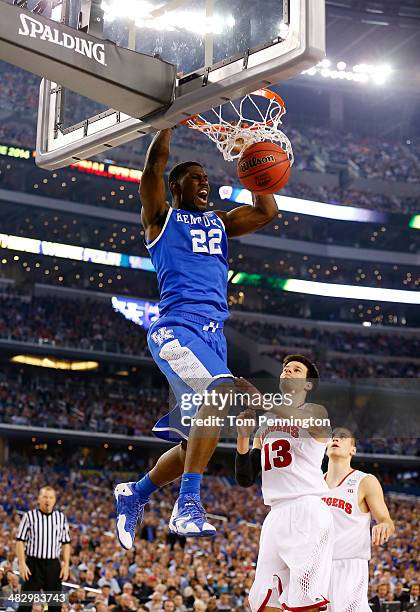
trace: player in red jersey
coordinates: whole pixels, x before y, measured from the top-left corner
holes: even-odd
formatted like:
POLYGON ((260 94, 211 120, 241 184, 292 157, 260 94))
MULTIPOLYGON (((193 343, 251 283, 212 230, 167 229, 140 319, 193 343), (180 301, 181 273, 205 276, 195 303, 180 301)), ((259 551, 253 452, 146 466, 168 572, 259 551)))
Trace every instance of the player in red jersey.
MULTIPOLYGON (((236 463, 236 480, 240 486, 251 486, 260 470, 262 474, 262 490, 264 501, 271 509, 263 524, 255 579, 249 595, 249 602, 252 612, 268 612, 277 610, 315 612, 325 607, 328 602, 327 595, 330 578, 334 537, 331 512, 321 499, 321 495, 328 490, 320 468, 330 436, 328 416, 324 407, 307 402, 307 394, 317 386, 319 374, 316 366, 306 357, 299 355, 290 355, 284 359, 280 382, 280 389, 284 397, 289 399, 282 404, 271 402, 270 412, 264 414, 265 420, 256 432, 252 451, 249 453, 249 438, 254 428, 242 425, 238 417, 238 433, 236 463), (313 419, 321 419, 324 424, 314 425, 313 419)), ((242 391, 252 396, 252 403, 255 409, 255 397, 260 393, 249 383, 243 380, 242 391)), ((238 416, 252 418, 252 411, 247 411, 238 416)), ((261 396, 261 407, 270 403, 261 396)))
POLYGON ((329 458, 328 470, 324 477, 330 490, 322 498, 332 512, 336 535, 333 554, 333 561, 329 594, 330 604, 328 608, 329 612, 370 612, 368 601, 368 561, 371 555, 371 544, 370 525, 372 515, 376 522, 372 530, 372 544, 379 545, 386 543, 395 530, 394 525, 385 502, 381 485, 376 477, 351 467, 351 461, 356 452, 356 441, 352 433, 345 427, 334 430, 332 441, 328 445, 327 454, 329 458))

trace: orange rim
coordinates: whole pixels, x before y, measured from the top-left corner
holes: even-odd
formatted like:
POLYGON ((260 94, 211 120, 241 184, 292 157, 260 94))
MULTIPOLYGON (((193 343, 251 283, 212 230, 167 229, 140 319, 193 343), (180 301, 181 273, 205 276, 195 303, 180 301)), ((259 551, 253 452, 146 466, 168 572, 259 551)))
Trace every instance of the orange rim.
MULTIPOLYGON (((247 128, 251 130, 255 130, 263 126, 272 126, 275 120, 283 115, 285 111, 285 104, 282 98, 276 93, 268 89, 262 88, 247 95, 254 95, 262 97, 268 100, 274 100, 279 104, 280 109, 276 117, 265 122, 257 122, 252 126, 245 122, 243 123, 242 127, 247 128)), ((226 132, 233 131, 237 124, 229 129, 229 125, 215 124, 207 123, 201 119, 199 114, 196 114, 180 122, 180 124, 189 126, 189 122, 193 122, 197 128, 198 128, 203 132, 226 132)))

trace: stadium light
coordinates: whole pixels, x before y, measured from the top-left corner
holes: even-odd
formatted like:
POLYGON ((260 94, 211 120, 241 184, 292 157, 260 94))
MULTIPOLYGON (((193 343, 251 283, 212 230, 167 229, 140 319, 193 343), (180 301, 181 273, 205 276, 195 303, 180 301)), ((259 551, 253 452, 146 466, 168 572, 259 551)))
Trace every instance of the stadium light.
POLYGON ((418 215, 415 215, 411 218, 409 223, 409 227, 413 229, 420 229, 420 214, 416 214, 418 215))
POLYGON ((76 371, 87 371, 96 369, 99 367, 99 363, 95 361, 71 361, 60 359, 61 360, 44 357, 39 357, 24 355, 16 355, 9 360, 13 363, 17 363, 27 365, 52 369, 76 371))
POLYGON ((103 265, 136 269, 152 272, 155 270, 150 258, 100 250, 79 246, 52 242, 18 236, 9 235, 0 233, 0 248, 16 251, 62 258, 78 261, 87 262, 103 265))
POLYGON ((381 65, 363 64, 355 64, 352 69, 347 69, 347 63, 343 61, 336 62, 336 70, 332 68, 332 60, 324 59, 315 66, 301 73, 304 75, 311 76, 320 76, 324 78, 338 79, 343 80, 353 81, 361 83, 372 83, 376 85, 382 85, 388 81, 393 71, 390 65, 386 64, 381 65))
POLYGON ((308 295, 312 295, 336 298, 340 298, 356 300, 368 300, 376 302, 390 302, 410 304, 420 304, 420 294, 413 291, 386 289, 340 284, 317 282, 274 276, 264 276, 260 274, 250 274, 246 272, 235 271, 231 279, 231 284, 260 287, 268 287, 272 289, 280 290, 308 295))
POLYGON ((161 31, 174 31, 185 30, 197 34, 221 34, 227 29, 232 28, 235 24, 235 20, 232 15, 222 16, 219 15, 207 16, 204 11, 169 10, 156 15, 157 9, 154 5, 149 2, 142 0, 104 0, 102 3, 102 9, 106 20, 111 21, 118 19, 129 19, 134 22, 138 28, 146 28, 161 31))
POLYGON ((420 305, 420 293, 412 291, 403 290, 385 289, 372 287, 325 283, 294 279, 287 279, 282 287, 284 291, 329 297, 350 299, 355 300, 366 300, 378 302, 389 302, 420 305))
MULTIPOLYGON (((232 284, 245 284, 259 286, 264 282, 273 288, 300 293, 340 298, 361 299, 376 301, 394 302, 420 305, 420 293, 412 291, 375 288, 317 282, 277 277, 266 277, 261 275, 229 270, 229 279, 232 284)), ((0 247, 11 250, 105 265, 135 269, 139 269, 150 272, 155 272, 153 264, 149 258, 126 255, 76 246, 37 240, 23 237, 11 236, 0 234, 0 247)), ((129 319, 140 322, 142 318, 147 323, 153 321, 156 314, 156 304, 149 302, 141 302, 115 296, 111 299, 113 307, 129 319)), ((239 200, 246 204, 246 196, 239 200)), ((284 200, 293 200, 293 198, 280 197, 284 200)), ((232 190, 241 192, 250 193, 245 190, 232 190)), ((345 209, 352 207, 332 207, 345 209)), ((374 214, 379 214, 372 211, 365 211, 374 214)), ((352 209, 359 212, 361 209, 352 209)), ((282 210, 288 210, 283 206, 282 210)), ((314 201, 312 204, 319 205, 314 201)))
MULTIPOLYGON (((344 221, 349 221, 375 223, 382 223, 386 222, 387 216, 385 213, 356 207, 332 204, 300 199, 287 196, 274 195, 279 210, 282 211, 344 221)), ((219 188, 219 197, 223 200, 227 199, 240 204, 252 204, 252 195, 250 191, 242 188, 234 188, 230 186, 223 186, 219 188)))

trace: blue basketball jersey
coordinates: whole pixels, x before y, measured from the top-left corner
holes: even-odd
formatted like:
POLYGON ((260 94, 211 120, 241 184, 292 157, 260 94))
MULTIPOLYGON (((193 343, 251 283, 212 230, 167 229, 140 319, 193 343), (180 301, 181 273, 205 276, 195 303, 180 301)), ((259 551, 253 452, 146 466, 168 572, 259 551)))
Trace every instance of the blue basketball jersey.
POLYGON ((159 312, 162 316, 174 311, 192 313, 216 321, 223 321, 228 317, 227 294, 227 286, 228 264, 227 260, 228 244, 225 228, 220 218, 213 211, 199 212, 190 212, 183 210, 170 208, 162 230, 157 238, 146 245, 157 273, 160 296, 159 312))

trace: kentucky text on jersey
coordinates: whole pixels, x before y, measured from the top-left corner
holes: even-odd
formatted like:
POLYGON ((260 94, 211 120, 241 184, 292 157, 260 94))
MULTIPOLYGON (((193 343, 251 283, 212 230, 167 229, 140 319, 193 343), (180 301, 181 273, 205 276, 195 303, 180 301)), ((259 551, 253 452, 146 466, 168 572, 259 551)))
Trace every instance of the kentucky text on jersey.
POLYGON ((228 254, 228 244, 224 224, 214 212, 192 212, 170 208, 161 232, 155 240, 146 245, 157 273, 160 295, 159 311, 161 316, 171 312, 196 314, 214 321, 224 321, 228 316, 227 296, 228 254))
MULTIPOLYGON (((185 223, 191 225, 202 225, 206 227, 214 226, 216 227, 220 227, 220 220, 215 214, 215 217, 211 218, 205 213, 203 217, 200 213, 197 217, 192 213, 188 213, 177 211, 176 214, 176 221, 185 223)), ((213 215, 215 213, 209 213, 213 215)))
POLYGON ((348 514, 352 514, 352 504, 343 500, 338 498, 328 497, 322 497, 322 500, 329 506, 336 507, 340 509, 345 511, 348 514))

